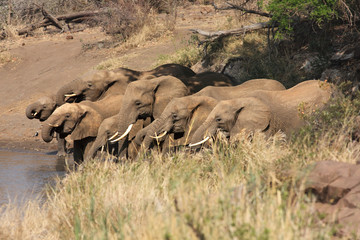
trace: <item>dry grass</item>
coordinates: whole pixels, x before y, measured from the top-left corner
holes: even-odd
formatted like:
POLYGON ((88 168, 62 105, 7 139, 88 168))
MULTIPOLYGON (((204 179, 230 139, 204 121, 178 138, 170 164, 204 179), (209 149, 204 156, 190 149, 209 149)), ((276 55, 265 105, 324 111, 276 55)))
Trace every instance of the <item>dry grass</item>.
POLYGON ((142 156, 138 162, 123 162, 119 163, 94 161, 84 163, 82 171, 70 172, 64 179, 59 179, 56 187, 47 191, 48 199, 43 203, 38 200, 32 201, 21 207, 9 205, 0 209, 0 239, 185 239, 332 239, 340 226, 324 223, 315 211, 313 197, 304 194, 304 173, 315 161, 332 160, 355 163, 360 153, 360 144, 351 142, 350 136, 352 119, 356 116, 359 102, 340 97, 337 101, 332 102, 327 111, 319 112, 307 120, 310 124, 310 128, 305 128, 291 140, 287 140, 281 132, 267 140, 262 133, 256 133, 249 142, 241 133, 235 142, 229 143, 219 140, 214 143, 211 148, 195 153, 184 150, 175 154, 161 155, 155 152, 142 156))
POLYGON ((280 132, 267 141, 261 133, 254 135, 251 142, 239 135, 239 140, 229 144, 219 140, 209 149, 193 154, 183 150, 176 154, 164 156, 154 153, 146 158, 147 161, 115 163, 94 161, 85 163, 82 171, 72 172, 62 179, 53 190, 48 191, 48 200, 42 205, 37 201, 30 202, 22 208, 8 206, 1 208, 0 225, 0 239, 180 239, 331 239, 337 226, 324 224, 316 215, 313 204, 314 199, 303 194, 303 179, 297 179, 297 174, 288 174, 300 171, 313 162, 330 159, 354 163, 360 150, 358 144, 347 144, 342 135, 328 139, 326 134, 319 138, 316 145, 287 141, 280 132))
POLYGON ((103 70, 110 70, 115 69, 121 67, 126 67, 126 59, 131 58, 131 54, 122 54, 129 49, 145 47, 151 45, 155 43, 162 42, 170 40, 173 36, 173 32, 174 24, 170 18, 170 16, 164 16, 164 18, 160 18, 153 14, 148 19, 144 26, 137 32, 131 35, 127 40, 122 43, 117 47, 113 49, 112 54, 117 57, 112 57, 102 62, 96 66, 96 69, 103 70))
POLYGON ((11 62, 15 62, 16 60, 16 59, 9 51, 3 50, 5 51, 0 51, 0 67, 6 64, 11 62))

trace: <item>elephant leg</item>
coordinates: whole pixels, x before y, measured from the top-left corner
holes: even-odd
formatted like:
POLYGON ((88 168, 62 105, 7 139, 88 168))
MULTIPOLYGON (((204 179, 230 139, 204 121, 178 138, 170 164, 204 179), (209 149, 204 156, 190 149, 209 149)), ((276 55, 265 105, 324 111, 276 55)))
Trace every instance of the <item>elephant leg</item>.
POLYGON ((138 145, 133 141, 132 140, 128 146, 127 151, 127 158, 131 160, 135 160, 137 157, 140 150, 141 146, 138 145))
POLYGON ((66 155, 66 142, 64 138, 60 137, 60 135, 58 134, 56 135, 57 141, 57 150, 58 148, 57 156, 61 157, 65 157, 66 155))
POLYGON ((77 168, 83 161, 83 156, 84 152, 83 145, 81 142, 81 140, 76 140, 78 141, 74 141, 74 147, 73 154, 74 162, 77 166, 74 167, 77 168))

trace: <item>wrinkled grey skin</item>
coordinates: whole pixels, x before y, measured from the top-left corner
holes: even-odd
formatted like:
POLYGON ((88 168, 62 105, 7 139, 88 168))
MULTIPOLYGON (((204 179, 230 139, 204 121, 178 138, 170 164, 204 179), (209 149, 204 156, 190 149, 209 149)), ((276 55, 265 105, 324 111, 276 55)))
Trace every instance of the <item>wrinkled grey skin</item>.
POLYGON ((241 130, 252 131, 263 131, 268 137, 280 130, 288 135, 292 132, 302 127, 305 123, 298 108, 306 108, 302 111, 310 112, 315 109, 321 108, 329 99, 333 91, 331 85, 315 80, 308 80, 297 85, 289 89, 281 91, 266 91, 262 90, 249 92, 240 98, 220 101, 211 112, 206 120, 195 132, 191 140, 192 144, 198 143, 206 137, 213 137, 218 130, 223 132, 227 136, 231 138, 236 136, 241 130))
POLYGON ((196 74, 189 68, 176 64, 164 64, 152 70, 142 72, 124 68, 120 68, 113 70, 95 70, 91 71, 79 78, 65 85, 59 89, 56 95, 56 101, 59 106, 66 102, 79 102, 84 100, 95 101, 113 94, 124 94, 128 84, 139 79, 150 79, 156 77, 169 75, 174 76, 180 79, 185 79, 196 74), (76 96, 67 97, 68 94, 73 94, 76 96))
MULTIPOLYGON (((148 80, 139 80, 129 84, 124 95, 124 99, 119 113, 118 124, 118 130, 119 136, 123 135, 130 124, 134 124, 137 120, 149 118, 155 119, 159 117, 166 106, 173 98, 187 96, 189 91, 182 81, 172 76, 164 76, 148 80)), ((120 146, 123 143, 119 142, 120 146)))
POLYGON ((42 137, 45 142, 50 142, 53 137, 53 133, 56 132, 60 134, 64 137, 71 134, 71 137, 74 141, 74 161, 79 164, 83 161, 84 154, 86 154, 97 135, 99 126, 103 120, 118 113, 120 108, 123 95, 117 95, 115 96, 110 96, 96 102, 85 101, 80 103, 65 104, 56 109, 50 117, 44 123, 42 130, 42 137))
POLYGON ((285 90, 285 87, 279 82, 275 80, 269 79, 253 79, 245 82, 237 86, 228 87, 214 86, 209 86, 204 88, 198 92, 193 95, 196 96, 208 96, 218 100, 225 100, 237 98, 244 96, 244 92, 258 90, 265 90, 276 91, 285 90))
MULTIPOLYGON (((166 107, 159 118, 158 118, 148 126, 140 131, 136 136, 135 141, 139 146, 142 142, 142 150, 147 150, 155 140, 157 144, 166 138, 163 135, 162 139, 154 140, 152 137, 162 135, 166 130, 168 138, 168 134, 173 134, 173 143, 168 143, 174 146, 187 145, 197 128, 204 122, 208 115, 218 102, 218 101, 210 97, 204 96, 197 96, 191 95, 180 98, 174 98, 166 107)), ((172 146, 164 146, 164 150, 166 151, 172 146)))

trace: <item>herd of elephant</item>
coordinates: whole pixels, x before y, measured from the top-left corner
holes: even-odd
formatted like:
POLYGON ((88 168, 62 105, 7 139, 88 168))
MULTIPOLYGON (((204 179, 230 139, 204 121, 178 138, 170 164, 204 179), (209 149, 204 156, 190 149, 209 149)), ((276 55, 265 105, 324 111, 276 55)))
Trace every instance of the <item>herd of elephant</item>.
POLYGON ((79 164, 83 161, 92 158, 105 149, 118 158, 136 159, 139 153, 155 147, 164 152, 178 146, 186 146, 190 148, 199 148, 220 131, 230 140, 243 131, 247 132, 260 131, 269 136, 281 130, 288 135, 305 124, 302 114, 306 111, 314 111, 324 106, 331 96, 333 89, 330 84, 316 80, 307 80, 287 90, 279 81, 268 79, 253 79, 236 86, 228 77, 220 73, 210 72, 195 74, 190 68, 177 64, 165 64, 152 70, 143 72, 122 68, 114 70, 94 70, 64 85, 54 95, 42 98, 27 107, 26 116, 30 119, 37 119, 44 121, 41 132, 42 138, 45 142, 50 142, 56 134, 58 141, 58 154, 65 154, 65 137, 70 136, 73 141, 73 149, 74 161, 79 164))

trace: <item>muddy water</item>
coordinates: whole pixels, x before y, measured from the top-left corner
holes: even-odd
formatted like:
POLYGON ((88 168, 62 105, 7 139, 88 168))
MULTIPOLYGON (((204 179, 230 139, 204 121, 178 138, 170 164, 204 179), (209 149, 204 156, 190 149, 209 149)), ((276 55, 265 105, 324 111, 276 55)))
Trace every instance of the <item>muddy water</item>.
POLYGON ((34 152, 13 152, 0 149, 0 206, 7 203, 22 204, 28 200, 38 198, 44 198, 43 193, 44 188, 49 184, 53 185, 55 181, 54 178, 58 176, 62 178, 65 174, 65 168, 64 159, 58 159, 55 154, 49 154, 34 152))

